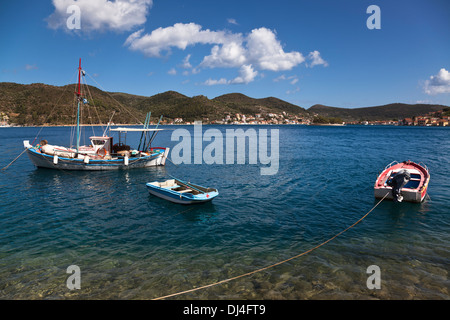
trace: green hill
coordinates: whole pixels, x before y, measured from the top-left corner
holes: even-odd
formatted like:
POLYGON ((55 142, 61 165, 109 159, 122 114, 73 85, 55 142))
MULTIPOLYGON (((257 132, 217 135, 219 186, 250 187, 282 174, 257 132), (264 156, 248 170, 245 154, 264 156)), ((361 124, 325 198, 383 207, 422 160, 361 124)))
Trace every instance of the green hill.
POLYGON ((388 120, 396 120, 415 116, 424 115, 428 113, 443 110, 446 106, 441 105, 423 104, 413 104, 394 103, 385 105, 369 107, 355 108, 340 108, 321 105, 317 104, 309 108, 307 111, 312 114, 317 114, 326 117, 340 118, 346 121, 355 121, 388 120))
MULTIPOLYGON (((41 125, 45 123, 56 125, 65 125, 75 123, 74 101, 75 84, 58 87, 39 83, 27 85, 12 83, 0 83, 0 111, 8 114, 10 118, 10 122, 22 125, 41 125)), ((128 111, 115 101, 115 99, 127 104, 131 101, 135 101, 137 96, 127 95, 120 96, 118 98, 113 98, 113 94, 106 93, 96 87, 88 86, 90 94, 87 97, 91 105, 96 107, 86 108, 82 116, 82 122, 95 124, 108 122, 113 112, 116 111, 114 118, 114 122, 133 123, 137 123, 139 119, 145 119, 145 113, 137 109, 132 108, 128 111), (136 117, 131 116, 132 112, 136 117)))
MULTIPOLYGON (((241 94, 229 94, 212 99, 202 96, 189 97, 174 91, 169 91, 148 97, 116 92, 105 92, 93 86, 87 86, 87 97, 90 107, 84 109, 82 116, 82 122, 88 124, 107 123, 115 110, 113 122, 118 123, 142 123, 147 112, 152 111, 152 120, 156 121, 162 114, 167 119, 183 118, 184 121, 205 120, 222 120, 226 114, 240 113, 253 115, 257 113, 279 113, 283 111, 293 114, 308 114, 304 109, 276 98, 254 99, 241 94)), ((5 82, 0 84, 0 111, 9 115, 10 122, 22 125, 41 125, 45 123, 53 125, 66 125, 75 123, 74 100, 75 84, 59 87, 38 83, 27 85, 5 82)))
POLYGON ((213 101, 219 102, 223 104, 228 108, 236 111, 237 112, 248 114, 265 113, 279 113, 284 112, 297 115, 304 115, 308 114, 305 109, 274 97, 270 97, 261 99, 254 99, 239 93, 231 93, 214 98, 213 101))
MULTIPOLYGON (((378 120, 394 120, 426 114, 433 111, 442 110, 449 107, 438 105, 393 103, 388 105, 350 109, 319 105, 315 105, 306 110, 300 107, 274 97, 258 99, 252 98, 240 93, 233 93, 222 95, 213 99, 202 96, 189 97, 174 91, 169 91, 148 97, 117 92, 105 92, 93 86, 87 86, 87 98, 90 103, 88 108, 83 108, 82 122, 86 124, 107 123, 115 110, 112 121, 116 123, 143 123, 147 112, 151 111, 154 123, 162 114, 169 121, 178 118, 191 122, 195 120, 210 121, 221 120, 228 114, 232 115, 238 113, 247 115, 266 114, 272 113, 279 114, 285 113, 311 119, 317 115, 323 119, 338 118, 345 121, 378 120)), ((0 86, 0 112, 7 115, 11 123, 23 125, 67 125, 75 123, 75 106, 74 93, 76 89, 76 84, 72 84, 61 87, 37 83, 27 85, 7 82, 2 82, 0 86)))

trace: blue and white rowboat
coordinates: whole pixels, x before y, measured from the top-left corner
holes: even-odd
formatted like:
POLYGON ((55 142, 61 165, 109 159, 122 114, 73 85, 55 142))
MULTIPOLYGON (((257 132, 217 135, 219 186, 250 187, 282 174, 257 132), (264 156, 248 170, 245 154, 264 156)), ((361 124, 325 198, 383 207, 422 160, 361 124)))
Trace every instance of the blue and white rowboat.
POLYGON ((188 204, 201 203, 208 202, 215 198, 219 193, 217 189, 212 188, 208 188, 179 180, 177 179, 170 179, 162 182, 154 181, 156 182, 145 183, 150 193, 151 194, 161 198, 175 203, 182 204, 188 204))

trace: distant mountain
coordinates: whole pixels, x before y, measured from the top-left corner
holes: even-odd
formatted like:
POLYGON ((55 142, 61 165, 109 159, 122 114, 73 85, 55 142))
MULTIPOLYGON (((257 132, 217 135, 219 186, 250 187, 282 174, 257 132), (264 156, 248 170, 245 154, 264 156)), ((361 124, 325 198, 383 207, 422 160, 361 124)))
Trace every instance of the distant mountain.
MULTIPOLYGON (((279 114, 285 112, 291 115, 299 115, 305 118, 313 118, 315 114, 328 118, 340 118, 345 121, 372 120, 396 120, 425 114, 443 109, 447 106, 438 105, 416 104, 412 105, 397 103, 380 106, 350 109, 351 108, 339 108, 321 105, 315 105, 306 110, 301 107, 273 97, 258 99, 252 98, 240 93, 230 93, 211 99, 201 95, 189 97, 174 91, 163 92, 149 97, 117 92, 106 92, 92 86, 87 86, 89 105, 82 114, 82 122, 86 124, 108 123, 114 110, 115 112, 112 121, 116 123, 143 123, 147 112, 151 111, 154 123, 162 114, 167 121, 179 118, 191 122, 195 120, 209 121, 221 120, 228 114, 233 115, 237 113, 250 115, 274 113, 279 114)), ((4 82, 0 84, 0 111, 8 115, 10 122, 25 125, 41 125, 45 123, 56 125, 75 124, 74 105, 74 92, 77 86, 73 84, 60 87, 38 83, 26 85, 14 83, 4 82)))
POLYGON ((213 101, 219 102, 223 104, 230 109, 236 110, 241 113, 249 114, 264 113, 280 113, 284 112, 297 115, 305 115, 308 113, 305 109, 274 97, 271 97, 259 99, 255 99, 239 93, 230 93, 232 94, 227 94, 214 98, 213 101))
MULTIPOLYGON (((9 115, 10 122, 23 125, 41 125, 45 123, 56 125, 71 124, 75 124, 74 101, 74 94, 77 85, 73 84, 59 87, 38 83, 27 85, 5 82, 0 84, 0 111, 9 115)), ((86 97, 94 108, 86 108, 82 116, 83 123, 91 124, 99 124, 99 119, 103 123, 107 123, 115 110, 116 112, 113 120, 118 123, 136 123, 140 119, 145 119, 145 113, 132 107, 123 108, 114 100, 116 99, 122 104, 126 105, 140 101, 141 97, 124 94, 113 94, 105 92, 93 86, 88 86, 89 93, 86 97)))
POLYGON ((394 103, 385 105, 369 107, 355 108, 342 108, 326 106, 318 104, 311 106, 307 111, 312 114, 317 114, 326 117, 340 118, 345 121, 378 120, 396 120, 415 116, 424 115, 428 113, 442 110, 447 106, 428 104, 413 104, 394 103))
MULTIPOLYGON (((87 108, 82 117, 82 122, 88 124, 107 123, 115 110, 113 122, 118 123, 143 123, 147 112, 152 111, 152 120, 156 121, 162 114, 167 119, 183 118, 184 121, 205 120, 222 120, 226 114, 233 114, 237 113, 253 115, 257 113, 280 113, 284 111, 289 114, 304 115, 308 114, 305 109, 276 98, 271 97, 262 99, 254 99, 238 93, 228 94, 212 99, 202 96, 189 97, 174 91, 169 91, 148 97, 117 92, 105 92, 93 86, 87 86, 89 105, 96 108, 87 108)), ((60 124, 73 124, 75 121, 73 101, 77 85, 73 84, 59 87, 38 83, 27 85, 4 82, 0 84, 0 112, 4 112, 9 115, 11 122, 25 125, 60 124)))

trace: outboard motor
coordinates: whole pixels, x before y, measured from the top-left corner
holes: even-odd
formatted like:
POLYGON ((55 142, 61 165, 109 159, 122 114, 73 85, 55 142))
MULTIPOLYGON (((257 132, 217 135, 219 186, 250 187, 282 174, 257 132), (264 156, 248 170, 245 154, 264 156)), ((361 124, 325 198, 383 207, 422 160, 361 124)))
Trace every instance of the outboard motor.
POLYGON ((403 198, 401 194, 401 190, 410 180, 410 174, 408 170, 401 170, 395 174, 387 183, 388 185, 392 187, 392 191, 393 197, 395 202, 402 202, 403 198))

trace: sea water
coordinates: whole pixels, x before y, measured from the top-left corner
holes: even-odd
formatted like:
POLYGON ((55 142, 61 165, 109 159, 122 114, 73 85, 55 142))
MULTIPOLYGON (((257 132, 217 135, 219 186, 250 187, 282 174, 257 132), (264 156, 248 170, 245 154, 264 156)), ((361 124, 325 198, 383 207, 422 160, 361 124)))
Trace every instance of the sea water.
MULTIPOLYGON (((214 128, 224 133, 229 128, 279 129, 279 166, 276 175, 260 175, 261 164, 214 164, 196 163, 175 165, 169 160, 164 167, 102 172, 79 172, 35 168, 25 153, 0 174, 0 299, 151 299, 214 283, 267 267, 300 254, 324 242, 353 224, 377 204, 372 190, 376 177, 389 162, 410 160, 427 164, 431 175, 427 200, 420 204, 383 201, 362 222, 323 246, 305 255, 257 273, 204 289, 172 297, 174 299, 450 299, 450 202, 449 197, 450 129, 433 127, 349 126, 339 127, 286 125, 282 126, 203 126, 202 131, 214 128), (219 190, 220 195, 210 203, 190 206, 178 205, 150 195, 144 184, 170 178, 170 176, 219 190), (380 289, 369 288, 369 266, 379 266, 380 289), (71 266, 79 267, 79 289, 70 290, 68 283, 72 275, 66 271, 71 266)), ((5 167, 24 150, 22 140, 46 139, 51 144, 68 145, 72 131, 69 127, 23 128, 0 128, 0 167, 5 167)), ((171 139, 174 129, 183 128, 193 133, 194 126, 165 126, 153 143, 154 147, 174 147, 178 142, 171 139)), ((126 143, 138 143, 140 134, 130 132, 126 143)), ((103 133, 97 127, 91 135, 103 133)))

